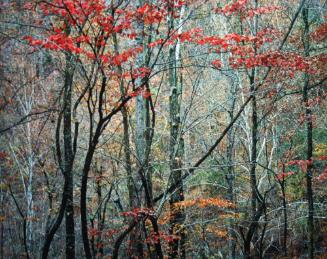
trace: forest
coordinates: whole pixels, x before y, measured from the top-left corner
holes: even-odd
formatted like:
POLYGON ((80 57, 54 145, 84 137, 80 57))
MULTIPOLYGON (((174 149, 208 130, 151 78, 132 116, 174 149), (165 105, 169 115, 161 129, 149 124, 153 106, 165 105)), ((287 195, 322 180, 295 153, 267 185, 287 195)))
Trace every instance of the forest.
POLYGON ((0 259, 39 258, 95 259, 106 258, 190 259, 313 258, 327 259, 327 0, 0 0, 0 259))

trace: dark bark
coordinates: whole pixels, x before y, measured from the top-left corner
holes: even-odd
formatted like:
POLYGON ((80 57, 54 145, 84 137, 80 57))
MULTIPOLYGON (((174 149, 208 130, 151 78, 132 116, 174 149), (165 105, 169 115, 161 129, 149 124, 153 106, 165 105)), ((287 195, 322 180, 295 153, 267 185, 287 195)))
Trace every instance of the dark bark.
MULTIPOLYGON (((96 258, 96 256, 101 257, 103 256, 103 247, 100 246, 99 248, 96 247, 96 243, 98 244, 102 243, 102 236, 104 225, 104 221, 102 217, 102 202, 103 204, 102 195, 102 183, 101 185, 102 177, 102 167, 101 165, 99 169, 96 163, 96 171, 95 186, 96 186, 95 190, 97 197, 97 209, 95 213, 90 219, 91 225, 93 229, 97 227, 98 234, 96 237, 92 236, 90 241, 92 250, 93 257, 96 258), (97 219, 97 223, 95 225, 95 219, 97 219)), ((110 197, 110 193, 108 196, 110 197)))
MULTIPOLYGON (((151 215, 139 215, 138 217, 131 221, 127 229, 120 234, 116 240, 113 249, 113 254, 112 259, 117 259, 119 254, 119 250, 122 243, 126 236, 128 236, 131 231, 138 225, 142 222, 144 223, 145 220, 148 219, 150 220, 153 228, 154 233, 159 236, 159 229, 156 217, 151 215)), ((161 259, 165 258, 163 256, 163 252, 162 252, 160 240, 159 241, 156 245, 155 243, 156 256, 155 258, 161 259)))
MULTIPOLYGON (((256 175, 257 152, 258 134, 258 123, 257 104, 256 89, 255 85, 256 81, 256 68, 252 68, 249 75, 250 91, 250 95, 252 96, 251 105, 252 114, 251 119, 251 139, 250 162, 250 175, 251 197, 251 223, 245 240, 244 241, 244 245, 245 259, 251 256, 250 246, 252 239, 256 239, 253 241, 255 242, 257 238, 256 232, 258 225, 258 221, 263 211, 257 211, 257 205, 258 195, 256 175)), ((254 36, 256 36, 258 27, 258 17, 256 14, 253 21, 254 32, 254 36)), ((255 8, 259 7, 258 6, 258 1, 254 0, 253 3, 255 8)), ((254 52, 257 52, 256 46, 254 44, 254 52)), ((262 205, 259 209, 261 210, 262 205)))
MULTIPOLYGON (((84 249, 86 259, 91 259, 92 257, 91 252, 88 235, 87 218, 87 211, 86 202, 87 190, 88 174, 90 170, 91 165, 97 142, 98 141, 94 142, 96 143, 92 142, 88 149, 84 163, 82 179, 81 186, 81 196, 80 200, 81 212, 81 226, 84 249)), ((96 134, 96 140, 99 138, 100 134, 96 134)))
MULTIPOLYGON (((87 218, 87 209, 86 204, 88 176, 91 167, 93 156, 95 152, 99 139, 102 133, 111 120, 111 118, 119 112, 132 97, 130 96, 122 97, 120 104, 113 109, 110 113, 106 114, 103 113, 104 94, 106 87, 107 79, 103 74, 103 78, 98 101, 98 106, 99 120, 97 123, 95 132, 93 133, 93 119, 94 110, 89 109, 90 123, 90 128, 89 145, 86 156, 84 160, 84 164, 82 173, 80 206, 81 206, 81 226, 83 242, 84 250, 86 259, 92 258, 89 241, 88 235, 87 218)), ((87 100, 90 104, 91 99, 87 100)), ((89 95, 92 96, 92 91, 89 95)), ((143 84, 139 86, 140 88, 143 84)))
MULTIPOLYGON (((260 217, 257 218, 257 188, 256 171, 257 149, 258 135, 257 137, 258 129, 258 125, 257 106, 255 88, 254 86, 255 82, 255 69, 252 69, 250 77, 250 86, 251 94, 253 97, 251 102, 252 114, 251 120, 252 124, 251 133, 251 140, 250 163, 251 161, 250 170, 250 175, 251 197, 251 221, 253 222, 260 219, 260 217)), ((246 239, 245 248, 245 252, 246 250, 245 257, 250 256, 250 250, 250 244, 252 240, 246 239)), ((257 227, 255 227, 252 234, 247 236, 252 238, 257 239, 256 232, 257 227)), ((256 226, 258 225, 253 225, 256 226)))
POLYGON ((92 257, 89 241, 88 235, 87 206, 87 190, 88 176, 91 166, 94 154, 100 137, 105 127, 110 121, 112 116, 119 112, 123 105, 119 105, 116 109, 112 110, 108 115, 104 116, 103 111, 104 96, 107 82, 107 78, 102 73, 102 82, 98 98, 99 98, 98 103, 97 112, 98 110, 99 120, 96 126, 95 132, 93 134, 93 117, 96 109, 91 109, 90 106, 92 102, 91 98, 93 93, 91 88, 90 90, 88 102, 90 120, 89 131, 89 144, 87 152, 84 161, 81 184, 80 210, 81 212, 81 227, 83 243, 85 255, 86 259, 91 259, 92 257))
POLYGON ((256 168, 257 146, 257 138, 258 124, 257 109, 257 105, 256 98, 254 90, 254 70, 253 73, 250 77, 251 93, 253 96, 251 105, 252 109, 252 119, 251 117, 252 125, 251 147, 251 159, 250 174, 251 190, 252 194, 251 201, 251 206, 252 218, 254 218, 255 217, 257 204, 256 205, 257 197, 256 190, 257 186, 256 175, 256 168))
MULTIPOLYGON (((98 172, 98 179, 96 179, 96 185, 97 201, 99 210, 97 214, 98 214, 97 218, 97 222, 98 226, 99 234, 97 238, 97 244, 102 243, 102 235, 104 227, 104 219, 102 219, 101 209, 102 205, 102 182, 101 184, 102 178, 102 166, 100 166, 100 170, 98 172)), ((103 246, 98 249, 98 253, 100 257, 102 257, 104 252, 103 250, 103 246)))
POLYGON ((130 223, 128 228, 118 236, 114 245, 113 251, 113 255, 112 258, 114 259, 118 259, 119 251, 120 246, 125 238, 134 228, 137 224, 137 221, 135 220, 130 223))
MULTIPOLYGON (((154 233, 158 236, 160 236, 159 231, 159 227, 157 222, 157 218, 152 216, 148 218, 151 220, 149 221, 151 221, 154 233)), ((161 246, 160 239, 159 240, 155 245, 155 248, 157 256, 156 258, 161 259, 163 259, 164 258, 161 246)))
MULTIPOLYGON (((230 259, 234 259, 236 255, 236 238, 233 219, 228 219, 228 255, 230 259)), ((226 178, 227 186, 227 199, 232 203, 234 203, 234 168, 233 166, 229 166, 227 169, 227 173, 225 177, 226 178)), ((235 136, 233 130, 230 130, 227 135, 227 147, 226 154, 227 162, 228 164, 232 164, 234 159, 234 140, 235 136)), ((234 109, 235 101, 235 97, 231 96, 233 99, 230 112, 229 115, 229 120, 230 122, 233 118, 234 109)), ((232 91, 232 95, 234 94, 234 91, 232 91)))
POLYGON ((17 209, 23 221, 23 243, 26 256, 27 259, 29 259, 30 258, 29 251, 28 247, 26 234, 27 228, 27 221, 26 216, 21 209, 12 191, 11 185, 8 185, 9 189, 9 191, 13 199, 17 209))
MULTIPOLYGON (((258 132, 258 125, 257 104, 257 100, 255 88, 256 78, 256 70, 257 69, 253 68, 249 77, 250 88, 251 94, 253 97, 251 102, 252 114, 251 120, 252 124, 251 133, 252 133, 251 138, 251 143, 250 159, 251 164, 250 169, 251 201, 251 213, 252 221, 254 221, 256 217, 257 203, 257 189, 256 170, 257 154, 258 132)), ((254 37, 257 33, 258 23, 258 17, 259 16, 255 15, 254 22, 254 37)), ((255 8, 259 7, 258 6, 258 0, 253 0, 255 8)), ((256 46, 254 46, 255 54, 257 51, 256 46)), ((255 237, 256 233, 254 231, 253 236, 255 237)))
POLYGON ((259 224, 259 220, 262 215, 264 211, 265 201, 262 201, 259 206, 250 224, 247 232, 245 237, 243 230, 242 228, 241 231, 240 231, 243 238, 243 242, 244 258, 247 259, 253 258, 251 255, 251 243, 254 235, 259 224))
MULTIPOLYGON (((306 177, 307 189, 308 211, 308 253, 309 258, 314 258, 314 202, 313 198, 312 177, 312 163, 308 163, 307 168, 306 177)), ((311 109, 308 104, 309 96, 309 92, 308 88, 309 84, 309 75, 306 73, 304 77, 303 98, 303 102, 305 106, 306 126, 306 136, 307 146, 306 157, 307 161, 312 162, 313 150, 313 134, 312 113, 311 109)), ((310 54, 309 52, 310 46, 309 25, 309 21, 308 19, 309 15, 309 11, 308 7, 304 7, 302 11, 303 22, 304 24, 304 32, 303 39, 305 55, 307 58, 310 54)))
POLYGON ((283 238, 283 243, 284 255, 287 256, 287 246, 288 230, 287 231, 288 227, 287 210, 287 205, 285 191, 285 182, 283 179, 281 187, 282 191, 283 202, 283 206, 284 224, 283 223, 284 227, 283 233, 284 231, 283 238))
MULTIPOLYGON (((63 195, 58 216, 51 228, 46 234, 45 242, 42 251, 42 258, 47 258, 52 240, 56 232, 60 226, 65 214, 66 222, 66 258, 75 258, 75 240, 74 221, 73 198, 73 168, 74 156, 72 138, 71 106, 72 98, 72 85, 74 72, 74 68, 71 55, 67 54, 66 57, 66 64, 64 78, 64 85, 63 114, 59 114, 56 133, 56 141, 57 157, 59 165, 64 176, 64 182, 63 195), (63 130, 64 152, 64 157, 61 156, 60 139, 60 127, 62 118, 63 120, 63 130)), ((74 139, 76 139, 77 130, 74 139)))
POLYGON ((63 162, 65 180, 67 183, 67 190, 66 188, 67 196, 67 200, 65 212, 66 228, 66 258, 75 258, 75 238, 74 217, 73 194, 73 169, 74 155, 73 150, 72 127, 72 86, 74 70, 72 63, 73 60, 71 56, 67 54, 66 57, 65 84, 64 89, 63 126, 64 150, 64 164, 63 162))
POLYGON ((259 242, 259 258, 262 259, 263 259, 264 249, 264 239, 266 232, 268 223, 268 219, 266 207, 264 206, 263 212, 264 214, 264 222, 260 237, 259 242))
POLYGON ((42 259, 44 259, 48 258, 48 255, 51 243, 55 234, 60 226, 63 219, 66 205, 67 201, 67 195, 64 193, 67 193, 67 183, 65 182, 64 184, 62 201, 61 202, 60 209, 57 217, 54 223, 51 227, 50 230, 46 233, 45 240, 42 250, 42 259))

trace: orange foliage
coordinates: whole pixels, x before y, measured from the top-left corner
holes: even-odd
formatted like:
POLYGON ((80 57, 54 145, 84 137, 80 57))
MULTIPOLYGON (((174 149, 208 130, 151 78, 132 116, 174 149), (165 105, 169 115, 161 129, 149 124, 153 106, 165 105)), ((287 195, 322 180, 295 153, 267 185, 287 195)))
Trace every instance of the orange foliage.
POLYGON ((227 230, 222 229, 218 229, 216 228, 218 227, 214 226, 211 225, 207 227, 206 230, 211 233, 219 237, 226 238, 228 233, 227 230))
POLYGON ((176 203, 175 204, 176 207, 185 207, 185 208, 193 206, 197 206, 201 208, 204 208, 209 206, 213 206, 225 208, 232 208, 236 206, 232 203, 226 200, 219 197, 217 198, 198 198, 196 199, 183 201, 176 203))

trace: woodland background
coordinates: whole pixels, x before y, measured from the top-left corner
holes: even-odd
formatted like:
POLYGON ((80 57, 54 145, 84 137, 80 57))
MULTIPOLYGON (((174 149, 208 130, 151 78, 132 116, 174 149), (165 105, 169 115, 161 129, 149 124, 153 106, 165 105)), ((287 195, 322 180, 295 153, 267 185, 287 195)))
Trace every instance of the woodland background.
POLYGON ((326 161, 327 157, 326 76, 327 2, 322 0, 220 0, 50 0, 46 1, 2 0, 0 7, 1 76, 0 101, 0 258, 296 258, 327 258, 327 252, 327 172, 326 161))

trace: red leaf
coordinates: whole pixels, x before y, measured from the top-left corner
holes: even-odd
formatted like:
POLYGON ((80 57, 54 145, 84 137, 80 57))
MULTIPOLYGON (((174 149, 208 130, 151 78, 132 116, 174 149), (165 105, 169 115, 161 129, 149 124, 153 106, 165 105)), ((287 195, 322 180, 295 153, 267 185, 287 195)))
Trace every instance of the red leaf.
POLYGON ((147 99, 151 96, 151 92, 148 90, 146 90, 142 92, 142 94, 143 98, 147 99))
POLYGON ((221 60, 217 59, 218 60, 214 60, 212 63, 215 68, 220 69, 222 67, 222 63, 221 60))

